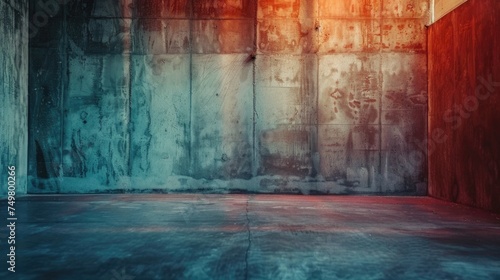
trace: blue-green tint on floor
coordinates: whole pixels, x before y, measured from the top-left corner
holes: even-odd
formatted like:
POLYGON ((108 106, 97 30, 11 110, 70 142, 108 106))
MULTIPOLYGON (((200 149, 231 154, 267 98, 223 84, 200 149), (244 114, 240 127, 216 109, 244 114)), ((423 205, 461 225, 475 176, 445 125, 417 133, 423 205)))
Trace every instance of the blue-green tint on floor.
MULTIPOLYGON (((273 195, 99 195, 77 196, 30 196, 18 199, 16 203, 16 229, 15 273, 8 272, 7 253, 8 228, 4 225, 0 232, 1 269, 0 279, 95 279, 118 280, 161 279, 492 279, 500 279, 500 216, 483 211, 424 197, 298 196, 273 195)), ((7 201, 1 201, 0 206, 3 223, 7 224, 7 201)))

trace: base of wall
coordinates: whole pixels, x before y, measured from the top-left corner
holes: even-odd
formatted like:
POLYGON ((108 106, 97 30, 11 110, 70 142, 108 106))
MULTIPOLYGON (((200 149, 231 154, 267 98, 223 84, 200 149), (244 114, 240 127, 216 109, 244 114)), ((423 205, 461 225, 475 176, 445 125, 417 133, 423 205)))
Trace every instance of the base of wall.
POLYGON ((358 181, 347 183, 343 180, 331 181, 315 178, 307 178, 275 176, 261 176, 246 180, 242 179, 218 180, 197 179, 184 176, 172 176, 165 180, 157 180, 153 178, 138 178, 124 177, 113 186, 102 185, 99 181, 86 178, 72 178, 66 177, 55 179, 38 179, 30 178, 31 185, 37 188, 31 187, 29 194, 48 194, 52 193, 67 194, 102 193, 208 193, 221 194, 244 193, 275 194, 301 194, 305 195, 328 194, 346 195, 350 194, 367 195, 414 195, 425 196, 427 192, 427 184, 423 182, 409 188, 394 188, 389 185, 369 186, 358 181), (51 189, 46 186, 59 186, 51 189))

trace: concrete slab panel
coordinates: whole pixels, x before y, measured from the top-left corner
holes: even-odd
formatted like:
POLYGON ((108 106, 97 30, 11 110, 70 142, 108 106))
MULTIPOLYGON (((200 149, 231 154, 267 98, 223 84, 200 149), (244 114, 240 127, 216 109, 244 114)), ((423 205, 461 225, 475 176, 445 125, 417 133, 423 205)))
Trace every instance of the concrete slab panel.
POLYGON ((257 15, 258 19, 273 18, 313 18, 317 17, 318 13, 318 5, 317 1, 299 0, 259 0, 258 3, 258 13, 257 15))
POLYGON ((189 55, 159 55, 137 56, 133 55, 132 59, 131 102, 131 161, 131 177, 152 180, 158 185, 165 185, 169 176, 176 175, 189 175, 190 123, 190 64, 189 55))
POLYGON ((64 35, 63 24, 64 20, 60 17, 50 18, 45 25, 38 27, 34 26, 33 19, 31 19, 32 24, 29 33, 29 44, 30 48, 46 48, 44 49, 53 48, 58 48, 61 46, 63 33, 64 35))
MULTIPOLYGON (((435 152, 436 149, 441 149, 442 142, 438 143, 427 140, 427 111, 425 107, 420 110, 394 110, 382 111, 382 126, 381 143, 383 186, 388 189, 395 191, 415 192, 422 195, 426 195, 427 185, 427 162, 428 154, 435 152)), ((449 137, 438 135, 436 139, 441 139, 441 137, 449 137)), ((434 137, 431 131, 429 137, 434 137)))
MULTIPOLYGON (((28 4, 29 4, 28 19, 32 24, 36 21, 40 21, 41 22, 45 21, 44 17, 46 17, 50 20, 53 20, 55 18, 60 18, 60 19, 64 17, 64 11, 65 7, 64 3, 60 3, 61 1, 54 0, 54 1, 27 0, 28 4), (34 20, 36 14, 36 19, 34 20)), ((23 1, 16 1, 16 3, 25 2, 23 1)), ((13 2, 15 1, 10 1, 13 2)))
POLYGON ((368 0, 340 1, 321 0, 317 1, 320 8, 319 11, 319 18, 378 18, 380 15, 380 9, 382 0, 368 0))
POLYGON ((241 54, 237 55, 193 55, 192 98, 192 144, 191 148, 193 177, 210 179, 219 178, 223 179, 240 178, 248 178, 252 176, 252 134, 253 116, 252 65, 245 62, 247 55, 241 54))
POLYGON ((338 54, 336 55, 330 55, 320 56, 319 63, 319 97, 318 118, 320 124, 374 124, 378 123, 380 115, 380 94, 381 90, 380 73, 380 56, 368 54, 338 54))
POLYGON ((270 127, 277 124, 295 124, 312 125, 317 123, 317 97, 316 93, 317 81, 317 59, 315 55, 303 56, 270 56, 264 55, 258 57, 256 61, 256 100, 257 130, 270 127))
POLYGON ((319 22, 319 53, 356 52, 376 52, 380 50, 381 42, 381 29, 379 20, 358 19, 354 20, 350 19, 321 19, 319 22))
POLYGON ((8 187, 14 182, 10 173, 11 166, 15 166, 15 190, 17 195, 26 194, 28 175, 28 67, 29 62, 28 47, 28 1, 0 1, 0 7, 1 20, 0 29, 2 36, 0 43, 0 102, 2 106, 0 113, 0 167, 2 171, 0 175, 4 187, 0 189, 0 198, 6 198, 8 194, 8 187))
MULTIPOLYGON (((391 125, 399 125, 402 129, 411 130, 416 130, 415 132, 420 135, 420 132, 424 132, 427 121, 427 111, 425 107, 420 109, 410 110, 382 110, 381 117, 381 124, 384 125, 388 124, 391 125)), ((425 134, 419 136, 424 139, 425 134)))
POLYGON ((343 125, 319 125, 323 137, 319 137, 318 140, 320 145, 339 147, 338 143, 343 143, 343 146, 353 150, 368 150, 377 151, 380 147, 380 140, 379 136, 380 132, 378 125, 359 126, 343 125))
POLYGON ((106 54, 131 53, 131 19, 93 19, 93 18, 88 21, 87 29, 88 37, 87 46, 83 49, 88 53, 102 53, 106 54))
POLYGON ((131 49, 131 35, 130 31, 131 27, 131 19, 111 18, 107 19, 97 18, 68 18, 67 21, 66 28, 68 43, 68 47, 74 52, 80 55, 87 54, 113 54, 130 53, 131 49))
POLYGON ((312 96, 307 95, 301 91, 301 88, 256 88, 256 101, 257 127, 271 127, 278 124, 287 125, 285 124, 295 125, 299 124, 306 125, 312 125, 316 123, 316 99, 312 96))
POLYGON ((425 130, 425 126, 422 126, 414 132, 407 129, 403 128, 396 124, 397 125, 382 125, 381 150, 389 150, 397 152, 402 152, 416 150, 421 150, 422 153, 427 154, 427 139, 422 138, 422 135, 425 130))
POLYGON ((382 3, 382 17, 387 18, 418 18, 422 19, 427 22, 430 17, 430 2, 427 0, 383 0, 382 3))
POLYGON ((258 49, 259 53, 270 54, 290 54, 315 53, 317 49, 318 33, 315 20, 311 18, 296 20, 266 18, 258 21, 258 30, 257 34, 258 38, 258 49))
MULTIPOLYGON (((66 114, 63 143, 63 167, 64 177, 82 178, 93 183, 96 191, 104 186, 111 187, 121 187, 117 184, 123 177, 128 175, 128 149, 129 141, 127 133, 128 105, 127 100, 114 98, 113 99, 103 98, 95 101, 96 105, 81 105, 78 99, 71 99, 67 102, 71 107, 66 114)), ((66 192, 78 192, 78 185, 72 185, 71 182, 63 179, 61 183, 66 192)))
POLYGON ((211 0, 205 1, 193 1, 193 15, 195 19, 232 19, 251 18, 255 17, 256 2, 252 0, 227 0, 223 1, 211 0))
MULTIPOLYGON (((421 139, 426 127, 421 125, 411 131, 403 129, 399 126, 391 125, 382 125, 382 172, 384 180, 383 185, 387 188, 397 191, 413 191, 422 195, 426 195, 427 185, 427 160, 429 152, 427 139, 421 139)), ((432 147, 432 153, 436 149, 441 147, 432 147)))
POLYGON ((78 65, 88 60, 93 71, 88 71, 84 68, 75 67, 69 70, 70 84, 65 100, 65 113, 63 143, 63 168, 64 176, 69 177, 85 178, 90 180, 94 180, 104 186, 114 186, 124 176, 128 175, 129 165, 129 138, 128 134, 129 116, 129 95, 130 60, 129 56, 113 55, 96 55, 71 59, 70 64, 78 65), (91 85, 85 83, 77 84, 79 79, 86 76, 89 72, 95 74, 86 81, 92 81, 91 85), (79 88, 86 90, 87 94, 82 95, 79 88), (76 81, 77 86, 72 86, 72 81, 76 81))
POLYGON ((298 178, 302 178, 314 175, 316 172, 314 168, 313 156, 315 144, 316 127, 304 125, 276 125, 271 128, 263 128, 258 130, 256 135, 258 158, 258 175, 291 176, 298 178))
POLYGON ((29 186, 28 190, 31 192, 57 192, 59 185, 58 179, 62 174, 62 127, 63 123, 62 116, 63 111, 62 74, 62 56, 60 52, 56 50, 38 49, 30 49, 29 81, 30 119, 29 152, 29 175, 35 178, 43 179, 47 182, 42 182, 35 180, 29 186))
POLYGON ((94 89, 94 84, 99 81, 98 70, 100 66, 100 60, 90 57, 77 57, 69 60, 68 64, 69 64, 68 68, 70 73, 69 77, 68 88, 68 92, 67 96, 71 98, 71 97, 75 96, 82 97, 93 97, 99 93, 94 89))
POLYGON ((66 96, 70 98, 75 97, 86 97, 97 98, 104 93, 114 95, 122 98, 126 98, 129 87, 129 80, 128 73, 129 69, 130 57, 126 55, 90 55, 86 56, 76 56, 70 57, 68 62, 69 66, 68 71, 68 86, 66 96))
MULTIPOLYGON (((440 147, 442 143, 430 143, 434 146, 429 147, 427 138, 425 137, 427 128, 427 117, 426 113, 423 109, 422 111, 383 111, 384 119, 389 119, 388 115, 393 120, 382 125, 382 150, 396 150, 401 152, 411 150, 420 150, 425 153, 427 153, 427 148, 433 150, 440 147)), ((447 137, 445 134, 443 137, 447 137)))
POLYGON ((379 127, 373 125, 364 127, 360 126, 338 125, 320 125, 318 129, 318 150, 320 157, 320 173, 325 180, 334 181, 341 185, 357 188, 358 187, 369 189, 373 192, 377 192, 379 168, 379 127))
POLYGON ((316 55, 296 56, 261 55, 256 59, 256 101, 255 105, 256 115, 256 140, 259 144, 257 149, 258 163, 258 173, 268 175, 274 174, 300 177, 311 176, 317 173, 313 160, 316 142, 317 104, 317 59, 316 55))
MULTIPOLYGON (((301 81, 302 68, 304 60, 304 56, 282 55, 260 55, 256 57, 256 84, 261 87, 274 87, 289 88, 293 87, 297 88, 300 87, 301 81)), ((309 71, 314 71, 313 69, 309 69, 309 71)))
POLYGON ((381 55, 381 64, 383 79, 383 88, 382 105, 384 110, 396 109, 413 110, 426 108, 427 104, 427 54, 385 53, 381 55))
POLYGON ((248 53, 249 55, 253 52, 254 46, 254 20, 195 20, 193 23, 193 53, 200 54, 212 54, 219 53, 223 54, 240 53, 248 53))
POLYGON ((128 18, 132 17, 133 5, 134 0, 97 0, 99 1, 91 0, 76 0, 72 1, 56 1, 59 2, 67 2, 65 6, 67 10, 67 17, 84 17, 91 18, 89 17, 110 18, 128 18))
POLYGON ((382 50, 387 51, 416 52, 425 52, 427 49, 427 41, 425 29, 425 23, 420 19, 383 19, 381 24, 382 44, 382 50))
POLYGON ((132 26, 134 35, 132 45, 134 55, 135 54, 151 55, 160 54, 182 54, 189 53, 191 48, 190 39, 190 24, 189 20, 173 19, 166 20, 160 19, 138 19, 133 21, 132 26))
POLYGON ((166 19, 174 19, 172 18, 181 19, 186 19, 190 18, 191 12, 191 0, 150 0, 148 1, 134 1, 136 2, 133 7, 134 15, 135 18, 143 18, 166 19))

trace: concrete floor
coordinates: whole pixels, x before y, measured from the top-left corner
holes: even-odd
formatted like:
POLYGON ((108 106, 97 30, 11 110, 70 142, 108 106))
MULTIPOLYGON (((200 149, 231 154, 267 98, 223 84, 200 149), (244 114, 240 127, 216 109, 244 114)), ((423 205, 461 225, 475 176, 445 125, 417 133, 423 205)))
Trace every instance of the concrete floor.
MULTIPOLYGON (((16 206, 18 220, 16 230, 16 274, 7 271, 6 256, 7 229, 4 225, 0 231, 1 261, 0 279, 96 279, 119 280, 158 279, 500 279, 500 217, 490 213, 428 198, 396 197, 243 195, 99 195, 77 196, 30 196, 18 199, 16 206)), ((0 204, 3 218, 8 204, 3 200, 0 204)))

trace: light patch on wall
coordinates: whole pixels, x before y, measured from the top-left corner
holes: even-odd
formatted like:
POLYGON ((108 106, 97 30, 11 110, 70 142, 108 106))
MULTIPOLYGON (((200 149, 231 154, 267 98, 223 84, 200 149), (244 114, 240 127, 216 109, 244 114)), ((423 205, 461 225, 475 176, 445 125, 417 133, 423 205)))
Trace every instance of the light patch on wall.
POLYGON ((469 0, 433 0, 433 8, 432 23, 436 22, 438 20, 462 4, 468 1, 469 0))

